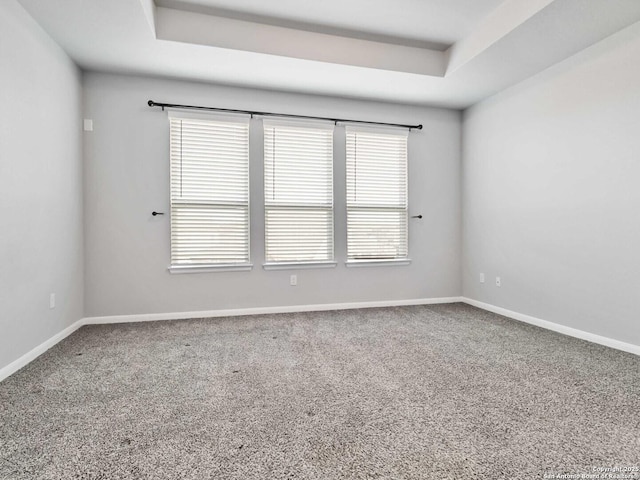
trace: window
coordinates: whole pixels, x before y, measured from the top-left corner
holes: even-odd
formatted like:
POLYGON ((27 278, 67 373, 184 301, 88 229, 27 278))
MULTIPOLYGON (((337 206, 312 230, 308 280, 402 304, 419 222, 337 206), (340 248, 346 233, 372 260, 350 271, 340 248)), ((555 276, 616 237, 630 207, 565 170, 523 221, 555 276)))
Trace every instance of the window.
POLYGON ((333 237, 333 125, 319 124, 294 124, 264 120, 264 174, 265 196, 265 268, 275 265, 302 263, 332 264, 334 256, 333 237))
POLYGON ((346 127, 347 240, 347 262, 353 264, 375 261, 391 261, 408 260, 408 243, 407 160, 407 133, 383 132, 352 127, 346 127))
POLYGON ((249 121, 242 119, 223 120, 212 117, 182 117, 176 112, 170 112, 171 266, 171 272, 188 271, 210 267, 249 268, 249 121))

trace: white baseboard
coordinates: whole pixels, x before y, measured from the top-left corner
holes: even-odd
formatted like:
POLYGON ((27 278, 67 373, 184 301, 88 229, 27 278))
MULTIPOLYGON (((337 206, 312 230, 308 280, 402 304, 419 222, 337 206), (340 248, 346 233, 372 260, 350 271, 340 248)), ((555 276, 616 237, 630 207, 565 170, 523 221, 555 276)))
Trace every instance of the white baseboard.
POLYGON ((566 326, 524 314, 516 312, 500 307, 475 300, 469 298, 463 297, 461 301, 470 305, 520 321, 570 336, 630 353, 640 356, 640 346, 624 342, 599 335, 566 326))
POLYGON ((79 320, 25 354, 5 367, 0 368, 0 381, 5 379, 49 349, 85 325, 125 323, 166 320, 175 320, 195 318, 205 318, 282 313, 342 310, 365 308, 441 304, 463 302, 473 306, 517 320, 570 336, 634 354, 640 355, 640 346, 627 343, 544 320, 464 297, 443 297, 435 298, 326 304, 267 307, 168 313, 87 317, 79 320))
POLYGON ((124 323, 169 320, 177 320, 197 318, 207 318, 266 314, 342 310, 366 308, 402 306, 437 304, 462 302, 462 297, 442 297, 440 298, 431 298, 400 300, 377 301, 306 305, 263 307, 217 310, 163 313, 86 317, 84 321, 86 325, 124 323))
POLYGON ((8 377, 34 360, 39 356, 58 343, 73 333, 85 324, 84 319, 80 319, 71 325, 39 345, 5 367, 0 368, 0 381, 1 381, 8 377))

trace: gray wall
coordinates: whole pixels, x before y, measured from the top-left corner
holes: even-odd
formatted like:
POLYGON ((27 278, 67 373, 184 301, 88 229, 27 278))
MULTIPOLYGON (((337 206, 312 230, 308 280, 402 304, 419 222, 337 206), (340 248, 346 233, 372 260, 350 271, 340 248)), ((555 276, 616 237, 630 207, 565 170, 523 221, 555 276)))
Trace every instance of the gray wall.
POLYGON ((640 344, 640 94, 640 24, 636 24, 545 72, 466 111, 463 132, 463 238, 463 290, 466 297, 560 324, 634 344, 640 344), (479 272, 487 274, 486 284, 478 283, 479 272), (502 288, 495 287, 495 275, 501 276, 502 288))
POLYGON ((90 73, 85 75, 84 88, 85 117, 94 119, 94 132, 85 137, 86 316, 159 313, 219 309, 425 298, 430 297, 459 296, 461 292, 460 267, 461 232, 460 191, 460 154, 461 114, 453 111, 290 94, 145 78, 90 73), (151 217, 152 210, 169 211, 168 125, 166 114, 145 104, 150 99, 167 102, 408 123, 424 123, 425 129, 410 136, 410 214, 424 214, 424 220, 412 220, 410 231, 410 267, 345 268, 344 157, 344 128, 336 128, 335 177, 336 205, 336 268, 289 271, 263 271, 264 255, 262 193, 262 133, 260 120, 253 120, 251 127, 251 251, 254 268, 251 272, 224 272, 172 275, 166 270, 169 263, 169 217, 151 217), (288 286, 291 273, 298 274, 298 287, 288 286))
POLYGON ((81 77, 78 70, 65 54, 41 29, 14 0, 4 0, 0 6, 0 99, 3 109, 0 119, 0 216, 2 223, 0 240, 0 369, 56 334, 83 316, 82 158, 81 135, 81 77), (49 293, 56 293, 57 305, 55 309, 49 309, 49 293))

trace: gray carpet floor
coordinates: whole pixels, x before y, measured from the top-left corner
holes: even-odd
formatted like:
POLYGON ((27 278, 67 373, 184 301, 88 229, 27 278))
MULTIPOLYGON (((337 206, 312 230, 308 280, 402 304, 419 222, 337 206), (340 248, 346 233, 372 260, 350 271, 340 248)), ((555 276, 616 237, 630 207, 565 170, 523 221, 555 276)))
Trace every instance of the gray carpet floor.
POLYGON ((542 479, 564 474, 593 473, 597 467, 637 467, 640 463, 640 357, 553 333, 461 304, 437 305, 84 327, 0 384, 0 479, 314 479, 542 479))

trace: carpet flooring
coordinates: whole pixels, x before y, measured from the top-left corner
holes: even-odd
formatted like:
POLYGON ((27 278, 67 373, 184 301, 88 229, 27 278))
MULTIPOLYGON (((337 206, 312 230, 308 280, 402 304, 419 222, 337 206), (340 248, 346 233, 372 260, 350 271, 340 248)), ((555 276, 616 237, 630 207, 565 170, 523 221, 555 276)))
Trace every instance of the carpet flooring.
POLYGON ((640 357, 543 330, 462 304, 439 305, 95 326, 87 325, 0 384, 0 479, 37 479, 493 479, 581 478, 562 475, 594 474, 613 467, 626 470, 627 478, 640 478, 640 357))

